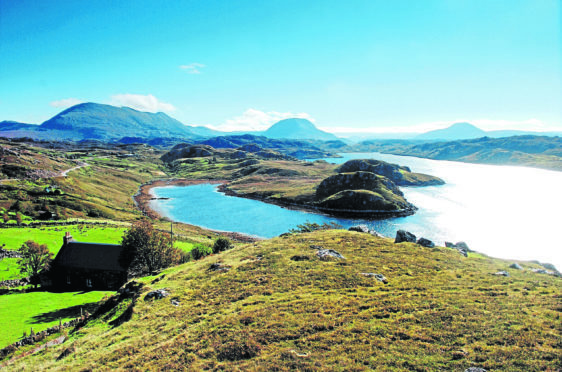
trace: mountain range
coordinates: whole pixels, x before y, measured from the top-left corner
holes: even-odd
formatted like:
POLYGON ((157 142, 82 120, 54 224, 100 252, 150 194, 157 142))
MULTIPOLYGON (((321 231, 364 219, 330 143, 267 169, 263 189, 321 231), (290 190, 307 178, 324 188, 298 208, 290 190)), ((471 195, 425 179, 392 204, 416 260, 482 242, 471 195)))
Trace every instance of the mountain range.
MULTIPOLYGON (((8 121, 0 121, 0 136, 13 138, 18 137, 26 137, 43 140, 69 140, 73 141, 94 140, 113 142, 140 142, 158 144, 172 144, 182 140, 199 141, 220 136, 251 134, 257 136, 264 136, 271 139, 286 139, 328 141, 339 140, 335 135, 318 129, 313 123, 306 119, 298 118, 290 118, 279 121, 266 130, 258 132, 224 132, 213 130, 203 126, 192 126, 186 125, 162 112, 154 113, 138 111, 132 108, 93 103, 81 103, 65 110, 39 125, 8 121)), ((405 139, 423 142, 432 141, 448 141, 486 137, 497 138, 509 136, 524 135, 562 136, 562 132, 535 132, 510 130, 492 131, 485 131, 469 123, 456 123, 447 128, 423 133, 389 133, 377 135, 369 135, 370 138, 405 139)))

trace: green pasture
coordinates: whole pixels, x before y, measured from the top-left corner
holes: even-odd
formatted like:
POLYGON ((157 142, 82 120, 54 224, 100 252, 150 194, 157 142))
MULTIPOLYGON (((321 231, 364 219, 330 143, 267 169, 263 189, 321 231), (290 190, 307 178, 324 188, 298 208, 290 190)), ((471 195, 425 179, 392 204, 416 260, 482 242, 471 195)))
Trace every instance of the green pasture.
POLYGON ((29 335, 31 327, 36 332, 58 324, 60 319, 63 322, 80 316, 81 308, 92 313, 97 305, 98 301, 106 295, 110 295, 114 292, 100 291, 91 291, 89 292, 68 292, 64 293, 38 292, 6 294, 0 296, 0 338, 0 349, 18 340, 25 332, 29 335))

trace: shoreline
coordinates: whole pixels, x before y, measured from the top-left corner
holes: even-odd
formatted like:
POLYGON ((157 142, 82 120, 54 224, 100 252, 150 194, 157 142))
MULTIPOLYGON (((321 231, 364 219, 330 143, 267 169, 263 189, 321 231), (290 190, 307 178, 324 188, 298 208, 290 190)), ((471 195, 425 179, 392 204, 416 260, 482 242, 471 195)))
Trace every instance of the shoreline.
MULTIPOLYGON (((169 179, 160 179, 151 181, 140 186, 137 192, 133 197, 136 206, 143 214, 151 219, 156 219, 167 218, 155 210, 150 206, 150 201, 156 199, 154 194, 150 190, 155 187, 174 186, 188 186, 202 184, 223 184, 227 182, 226 180, 209 180, 169 179)), ((262 240, 264 239, 261 238, 237 232, 221 231, 206 228, 178 221, 174 221, 174 223, 197 227, 197 228, 208 231, 228 237, 233 240, 241 242, 250 243, 262 240)))

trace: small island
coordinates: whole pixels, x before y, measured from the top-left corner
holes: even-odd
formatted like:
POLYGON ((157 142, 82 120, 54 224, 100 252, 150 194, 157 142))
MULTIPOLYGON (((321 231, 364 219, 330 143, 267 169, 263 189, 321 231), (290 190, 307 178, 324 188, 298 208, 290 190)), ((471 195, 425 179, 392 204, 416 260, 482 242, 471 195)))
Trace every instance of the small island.
POLYGON ((409 215, 414 214, 418 208, 406 200, 399 186, 422 186, 441 185, 445 182, 437 177, 413 172, 407 167, 372 159, 351 160, 341 165, 332 164, 322 160, 304 161, 252 144, 233 149, 217 149, 207 145, 179 144, 161 158, 168 167, 170 172, 179 178, 195 181, 207 180, 222 181, 219 190, 229 195, 253 199, 282 206, 338 216, 352 216, 375 219, 409 215))

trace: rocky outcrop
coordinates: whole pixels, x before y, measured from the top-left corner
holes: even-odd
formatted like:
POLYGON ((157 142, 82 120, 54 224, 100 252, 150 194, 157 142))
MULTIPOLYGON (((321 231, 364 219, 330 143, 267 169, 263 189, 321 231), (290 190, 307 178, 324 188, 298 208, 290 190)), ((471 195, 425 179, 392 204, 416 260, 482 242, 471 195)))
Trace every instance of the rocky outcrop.
POLYGON ((422 237, 417 240, 417 244, 418 244, 424 247, 431 248, 435 247, 435 244, 430 240, 423 237, 422 237))
POLYGON ((362 171, 369 172, 386 177, 398 186, 420 186, 441 185, 445 183, 443 180, 437 177, 421 174, 411 172, 410 168, 373 159, 356 159, 354 160, 350 160, 340 166, 337 171, 341 173, 355 172, 362 171))
POLYGON ((388 178, 398 185, 403 181, 404 177, 400 170, 410 172, 409 168, 404 166, 400 166, 396 164, 392 164, 377 160, 371 159, 356 159, 354 160, 350 160, 340 166, 337 171, 341 173, 345 173, 363 171, 381 175, 388 178))
POLYGON ((403 199, 398 203, 386 199, 378 193, 366 190, 345 190, 337 193, 323 200, 317 204, 321 209, 338 211, 352 213, 358 213, 362 212, 367 213, 380 214, 396 212, 396 216, 399 213, 411 214, 415 211, 415 207, 408 203, 403 199))
POLYGON ((511 268, 518 270, 523 270, 523 267, 517 263, 513 263, 508 267, 511 268))
POLYGON ((338 252, 334 250, 330 249, 319 249, 316 254, 322 260, 327 260, 335 258, 336 259, 345 259, 345 257, 338 252))
POLYGON ((359 273, 362 275, 371 278, 373 278, 385 284, 388 284, 388 280, 387 279, 384 275, 377 273, 359 273))
POLYGON ((468 257, 468 252, 470 252, 471 251, 466 243, 461 241, 462 242, 453 243, 449 242, 445 242, 445 246, 448 248, 456 249, 457 251, 463 255, 463 256, 468 257))
POLYGON ((353 226, 348 229, 349 231, 353 231, 362 233, 366 233, 375 236, 380 237, 384 237, 383 235, 374 230, 370 229, 367 225, 362 224, 360 225, 353 226))
POLYGON ((499 276, 503 276, 508 277, 509 275, 510 274, 506 271, 500 271, 495 273, 492 275, 499 276))
POLYGON ((398 230, 396 234, 395 241, 395 243, 407 242, 416 243, 416 236, 413 234, 407 231, 403 230, 398 230))
POLYGON ((147 294, 144 299, 146 301, 154 299, 157 300, 161 299, 165 297, 169 296, 170 293, 167 291, 163 289, 157 289, 159 290, 155 290, 148 293, 147 294))
POLYGON ((168 153, 164 154, 161 158, 162 161, 167 162, 171 162, 178 159, 185 158, 190 158, 207 157, 211 156, 215 153, 215 149, 213 147, 206 145, 196 145, 182 144, 178 144, 171 149, 168 153))
POLYGON ((402 192, 391 182, 371 172, 359 171, 351 173, 342 173, 328 177, 321 182, 316 191, 316 196, 319 200, 344 190, 361 190, 378 191, 382 189, 387 189, 394 194, 400 197, 403 196, 402 192))

